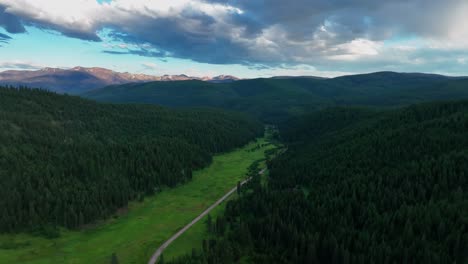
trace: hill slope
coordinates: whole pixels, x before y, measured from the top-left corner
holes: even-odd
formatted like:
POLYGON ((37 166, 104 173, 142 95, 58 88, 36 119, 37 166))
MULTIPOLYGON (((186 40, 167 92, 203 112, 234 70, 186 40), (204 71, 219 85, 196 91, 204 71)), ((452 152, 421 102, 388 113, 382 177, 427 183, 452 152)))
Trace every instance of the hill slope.
POLYGON ((331 79, 308 78, 262 79, 243 80, 231 83, 217 84, 194 81, 164 83, 158 82, 112 86, 86 93, 82 96, 101 101, 121 103, 127 102, 138 103, 147 103, 178 107, 205 106, 217 107, 246 112, 256 116, 267 122, 276 122, 287 119, 292 115, 296 115, 329 106, 344 105, 377 106, 398 106, 439 99, 449 99, 468 98, 468 80, 459 79, 436 75, 414 74, 404 74, 389 72, 381 72, 372 74, 347 76, 331 79))
POLYGON ((261 124, 240 114, 206 110, 176 111, 148 105, 122 105, 100 104, 76 97, 64 96, 37 90, 1 88, 0 93, 0 183, 0 231, 15 231, 47 226, 59 225, 73 228, 107 216, 119 208, 126 206, 128 201, 156 192, 164 185, 173 186, 191 179, 192 170, 203 167, 210 163, 212 154, 225 151, 242 145, 264 132, 261 124))
POLYGON ((424 104, 387 112, 377 112, 370 110, 341 108, 324 110, 295 120, 285 125, 282 134, 289 146, 288 151, 269 164, 270 172, 267 188, 253 182, 248 191, 244 192, 241 199, 228 204, 225 215, 214 222, 223 224, 214 226, 217 236, 204 250, 181 259, 174 263, 238 263, 240 256, 245 263, 467 263, 468 256, 468 157, 468 101, 424 104))

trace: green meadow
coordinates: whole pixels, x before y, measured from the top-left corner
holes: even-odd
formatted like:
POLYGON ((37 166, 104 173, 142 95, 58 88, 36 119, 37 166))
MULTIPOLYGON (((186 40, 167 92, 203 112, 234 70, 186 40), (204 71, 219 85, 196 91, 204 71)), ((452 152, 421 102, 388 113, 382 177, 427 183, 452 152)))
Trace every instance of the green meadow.
MULTIPOLYGON (((185 254, 190 254, 193 248, 201 250, 202 240, 206 238, 213 236, 207 232, 207 228, 206 224, 207 216, 206 216, 194 225, 176 240, 170 245, 166 248, 163 254, 165 260, 170 260, 176 257, 181 256, 185 254)), ((225 202, 211 211, 210 215, 214 220, 218 215, 222 215, 225 209, 225 206, 223 206, 226 202, 225 202)), ((233 199, 238 195, 235 192, 229 199, 233 199)))
MULTIPOLYGON (((243 147, 228 153, 215 156, 210 166, 195 172, 191 181, 172 189, 165 189, 160 193, 151 197, 147 197, 143 202, 134 202, 130 204, 128 210, 124 210, 112 218, 79 231, 73 231, 63 230, 60 237, 55 239, 48 239, 27 234, 5 235, 0 235, 0 263, 74 263, 110 263, 112 253, 116 254, 120 263, 146 263, 149 258, 159 245, 169 238, 178 230, 188 223, 211 204, 236 185, 238 181, 244 179, 249 166, 255 161, 265 159, 265 150, 274 148, 273 144, 266 144, 266 139, 262 138, 243 147)), ((191 252, 193 247, 198 247, 206 234, 205 225, 203 219, 170 246, 164 254, 165 259, 191 252)), ((220 206, 212 212, 212 216, 222 213, 224 206, 220 206)))

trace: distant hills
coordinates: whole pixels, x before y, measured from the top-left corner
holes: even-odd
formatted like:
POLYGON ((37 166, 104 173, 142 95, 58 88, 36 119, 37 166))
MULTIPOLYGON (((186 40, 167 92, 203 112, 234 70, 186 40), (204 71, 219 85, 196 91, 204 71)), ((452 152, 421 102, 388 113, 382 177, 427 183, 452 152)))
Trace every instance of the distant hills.
POLYGON ((430 74, 410 73, 379 72, 375 73, 347 76, 326 79, 309 77, 286 77, 263 79, 252 79, 226 83, 211 83, 194 80, 183 82, 160 82, 138 83, 110 86, 85 93, 82 96, 104 102, 156 104, 174 107, 215 107, 244 112, 255 115, 266 122, 276 122, 300 114, 330 106, 356 106, 389 107, 402 106, 422 102, 437 100, 468 99, 468 78, 457 78, 430 74))
POLYGON ((5 71, 0 73, 0 85, 10 85, 19 86, 21 85, 31 87, 42 88, 60 93, 79 94, 110 85, 114 85, 130 83, 140 83, 154 81, 177 81, 196 80, 219 83, 239 80, 239 78, 229 75, 223 75, 212 77, 195 77, 184 75, 169 75, 157 76, 141 74, 136 74, 116 72, 108 69, 95 67, 91 68, 79 67, 75 67, 70 69, 50 68, 46 68, 35 71, 17 70, 5 71))
POLYGON ((154 104, 173 107, 212 107, 249 113, 266 122, 276 122, 311 111, 331 106, 351 106, 394 107, 435 100, 468 99, 468 77, 451 77, 433 74, 413 73, 382 72, 327 78, 308 76, 280 76, 269 78, 247 79, 242 80, 230 75, 224 75, 213 77, 194 77, 186 75, 170 75, 156 76, 141 74, 122 73, 102 68, 92 68, 76 67, 69 69, 46 68, 36 71, 7 71, 0 73, 0 84, 19 85, 46 89, 57 92, 77 95, 103 102, 154 104))

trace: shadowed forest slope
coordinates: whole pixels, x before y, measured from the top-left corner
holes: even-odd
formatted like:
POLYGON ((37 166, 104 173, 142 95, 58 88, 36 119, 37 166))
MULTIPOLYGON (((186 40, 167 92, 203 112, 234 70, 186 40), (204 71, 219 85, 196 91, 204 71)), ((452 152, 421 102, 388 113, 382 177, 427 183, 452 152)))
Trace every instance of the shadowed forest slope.
POLYGON ((242 261, 249 263, 466 263, 468 259, 468 140, 468 101, 450 103, 434 103, 417 105, 398 110, 379 112, 373 110, 346 108, 333 108, 314 113, 291 121, 283 126, 281 135, 288 146, 288 151, 269 164, 270 174, 267 188, 254 181, 239 199, 228 204, 225 214, 215 222, 224 223, 216 229, 217 238, 207 242, 204 250, 177 260, 172 263, 235 263, 242 261))

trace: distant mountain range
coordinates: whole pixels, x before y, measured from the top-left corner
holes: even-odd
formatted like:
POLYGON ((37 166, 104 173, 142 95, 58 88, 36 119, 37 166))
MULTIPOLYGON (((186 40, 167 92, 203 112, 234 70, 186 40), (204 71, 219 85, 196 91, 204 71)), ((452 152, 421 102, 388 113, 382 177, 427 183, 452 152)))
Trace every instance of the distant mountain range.
POLYGON ((451 77, 431 74, 413 73, 377 72, 376 73, 345 76, 335 78, 293 77, 284 76, 271 78, 249 79, 226 83, 213 83, 194 80, 181 82, 162 82, 138 83, 110 86, 81 94, 81 96, 100 101, 119 103, 137 103, 154 104, 173 107, 214 107, 237 111, 246 112, 259 118, 266 123, 277 123, 282 120, 286 120, 293 116, 319 109, 332 106, 352 106, 393 107, 437 100, 447 100, 468 99, 468 77, 451 77))
POLYGON ((50 68, 45 68, 37 71, 15 70, 0 72, 0 84, 4 85, 25 86, 38 88, 42 88, 61 93, 78 94, 90 91, 110 85, 117 85, 129 83, 139 83, 157 81, 176 81, 197 80, 217 83, 232 82, 240 79, 230 75, 222 75, 214 77, 195 77, 184 75, 169 75, 157 76, 141 74, 136 74, 116 72, 108 69, 95 67, 91 68, 79 67, 75 67, 70 69, 50 68))

